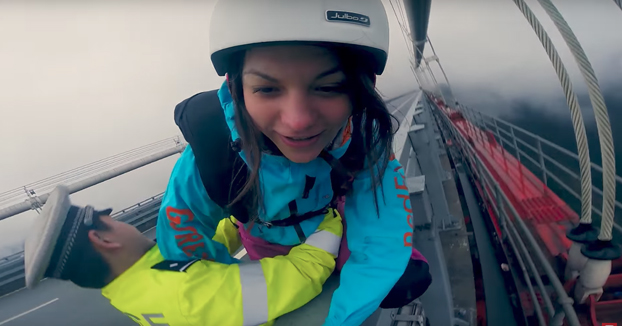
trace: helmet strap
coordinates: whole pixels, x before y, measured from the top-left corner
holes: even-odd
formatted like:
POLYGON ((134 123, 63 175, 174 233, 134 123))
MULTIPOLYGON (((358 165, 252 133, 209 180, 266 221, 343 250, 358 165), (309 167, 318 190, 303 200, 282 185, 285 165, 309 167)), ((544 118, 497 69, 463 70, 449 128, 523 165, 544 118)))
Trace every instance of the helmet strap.
POLYGON ((230 93, 232 91, 231 82, 229 77, 229 73, 227 73, 225 74, 226 80, 226 82, 230 93))

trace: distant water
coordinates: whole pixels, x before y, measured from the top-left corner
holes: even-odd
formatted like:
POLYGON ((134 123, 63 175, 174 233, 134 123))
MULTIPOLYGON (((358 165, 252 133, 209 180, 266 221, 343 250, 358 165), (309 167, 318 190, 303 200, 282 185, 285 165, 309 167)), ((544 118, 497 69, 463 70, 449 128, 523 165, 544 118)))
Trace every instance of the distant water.
MULTIPOLYGON (((577 152, 574 132, 569 112, 565 102, 559 104, 559 113, 543 107, 541 103, 530 102, 529 100, 521 100, 513 103, 509 114, 503 114, 501 118, 575 153, 577 152)), ((622 175, 622 127, 622 101, 622 81, 619 86, 603 92, 608 109, 612 130, 616 160, 616 175, 622 175)), ((598 140, 598 133, 595 121, 591 118, 592 114, 584 109, 584 117, 586 121, 586 131, 588 139, 591 161, 602 166, 600 147, 598 140)), ((574 210, 580 211, 580 201, 561 189, 554 189, 574 210)), ((578 163, 574 160, 568 160, 566 155, 557 157, 565 166, 569 167, 574 171, 578 171, 578 163)), ((602 190, 602 175, 592 170, 593 184, 602 190)), ((622 212, 617 208, 616 213, 616 221, 622 225, 622 212)), ((617 186, 616 192, 618 201, 622 201, 622 187, 617 186)), ((600 208, 601 203, 600 197, 594 194, 593 198, 595 206, 600 208)), ((584 95, 582 102, 589 101, 584 95)), ((551 169, 551 163, 546 168, 551 169)), ((581 105, 585 108, 590 105, 581 105)), ((578 183, 576 188, 579 193, 578 183)))
MULTIPOLYGON (((541 104, 532 102, 525 100, 512 103, 511 114, 503 114, 501 118, 557 144, 571 151, 576 152, 576 145, 574 133, 569 111, 565 102, 559 104, 559 112, 564 114, 553 113, 550 109, 543 108, 541 104)), ((603 93, 608 109, 616 151, 616 169, 621 176, 622 174, 622 128, 618 128, 622 123, 622 84, 618 90, 610 90, 603 93)), ((587 112, 583 114, 586 121, 586 131, 589 143, 591 158, 594 163, 601 165, 601 155, 598 140, 598 134, 595 122, 590 117, 592 112, 587 112)))

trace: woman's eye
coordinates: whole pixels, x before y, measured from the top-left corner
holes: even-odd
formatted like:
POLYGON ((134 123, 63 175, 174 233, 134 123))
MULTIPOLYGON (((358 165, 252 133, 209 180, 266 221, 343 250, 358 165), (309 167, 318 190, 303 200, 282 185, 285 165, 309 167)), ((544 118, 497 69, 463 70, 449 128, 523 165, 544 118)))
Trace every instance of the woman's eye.
POLYGON ((318 87, 317 90, 324 93, 343 93, 344 91, 344 87, 340 85, 335 85, 333 86, 326 86, 318 87))
POLYGON ((254 89, 253 93, 267 94, 271 94, 276 92, 278 89, 274 87, 260 87, 254 89))

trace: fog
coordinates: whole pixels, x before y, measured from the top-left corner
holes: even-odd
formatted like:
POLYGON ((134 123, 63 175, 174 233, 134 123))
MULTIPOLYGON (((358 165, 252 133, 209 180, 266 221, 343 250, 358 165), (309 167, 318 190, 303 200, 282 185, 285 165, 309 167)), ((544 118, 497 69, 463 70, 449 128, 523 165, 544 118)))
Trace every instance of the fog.
MULTIPOLYGON (((213 1, 68 1, 0 1, 0 152, 0 193, 124 151, 179 134, 172 117, 173 108, 180 101, 198 92, 219 87, 222 82, 209 62, 208 27, 213 1)), ((562 92, 552 67, 535 34, 513 2, 485 0, 468 1, 433 0, 429 35, 447 73, 455 94, 462 102, 490 113, 510 118, 520 116, 521 103, 530 103, 556 117, 566 114, 562 92)), ((617 92, 622 84, 622 13, 611 0, 554 1, 573 28, 591 60, 603 86, 608 92, 617 92)), ((121 209, 164 191, 175 156, 76 194, 72 198, 76 203, 121 209)), ((386 71, 378 80, 378 87, 386 99, 418 87, 408 65, 408 51, 389 1, 384 0, 392 30, 389 62, 386 71)), ((0 257, 19 248, 35 213, 28 212, 0 223, 0 257)), ((586 99, 582 79, 561 37, 536 2, 527 1, 540 18, 558 47, 584 103, 586 99)), ((437 79, 441 80, 440 70, 432 63, 437 79)), ((432 55, 428 46, 426 56, 432 55)))

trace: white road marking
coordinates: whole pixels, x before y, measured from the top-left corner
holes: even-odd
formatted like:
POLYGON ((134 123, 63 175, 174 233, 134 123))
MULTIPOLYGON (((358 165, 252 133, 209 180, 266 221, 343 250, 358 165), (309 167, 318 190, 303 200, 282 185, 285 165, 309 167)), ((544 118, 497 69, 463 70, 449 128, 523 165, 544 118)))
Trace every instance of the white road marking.
POLYGON ((243 249, 235 255, 234 258, 239 259, 240 259, 247 254, 247 253, 246 249, 243 249))
POLYGON ((19 318, 25 315, 35 311, 46 306, 59 300, 59 298, 56 298, 52 300, 34 308, 20 314, 8 319, 1 322, 0 321, 0 325, 3 325, 9 322, 19 318))
POLYGON ((408 131, 411 126, 414 115, 417 107, 422 98, 423 92, 420 91, 414 95, 415 99, 412 103, 412 105, 408 111, 404 116, 402 121, 400 123, 400 128, 394 137, 394 149, 395 157, 399 159, 406 144, 406 138, 408 135, 408 131))
POLYGON ((412 94, 414 95, 409 96, 407 100, 401 104, 401 105, 391 112, 391 114, 396 114, 398 112, 405 106, 413 99, 417 96, 418 93, 412 94))
POLYGON ((23 290, 28 289, 24 287, 14 291, 1 296, 0 295, 0 299, 4 298, 17 293, 22 291, 23 290))
POLYGON ((396 105, 388 104, 395 109, 389 113, 393 114, 397 112, 403 107, 413 98, 417 95, 416 91, 413 91, 414 94, 408 94, 398 98, 394 99, 391 101, 384 102, 387 104, 395 100, 403 98, 407 98, 408 99, 404 102, 398 107, 394 106, 396 105))

